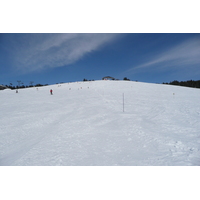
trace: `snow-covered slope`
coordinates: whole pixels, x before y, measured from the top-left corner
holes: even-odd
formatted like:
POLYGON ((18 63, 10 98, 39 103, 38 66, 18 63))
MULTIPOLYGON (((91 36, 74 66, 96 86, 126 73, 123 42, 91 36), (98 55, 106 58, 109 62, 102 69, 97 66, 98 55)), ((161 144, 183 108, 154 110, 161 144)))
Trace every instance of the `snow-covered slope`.
POLYGON ((42 87, 37 90, 36 88, 20 89, 18 94, 11 90, 0 91, 0 165, 29 165, 33 166, 38 165, 77 165, 81 166, 108 165, 129 165, 133 166, 142 165, 200 165, 200 90, 198 89, 157 84, 152 84, 127 81, 94 81, 90 82, 83 82, 69 83, 42 87), (53 95, 50 95, 49 89, 53 89, 53 95), (123 93, 124 95, 124 113, 123 110, 123 93))

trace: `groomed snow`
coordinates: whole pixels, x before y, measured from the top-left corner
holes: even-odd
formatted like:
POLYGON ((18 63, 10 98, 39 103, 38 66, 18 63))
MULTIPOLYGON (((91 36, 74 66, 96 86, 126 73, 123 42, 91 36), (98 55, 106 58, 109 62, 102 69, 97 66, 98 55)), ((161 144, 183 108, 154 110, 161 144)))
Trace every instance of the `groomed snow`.
POLYGON ((175 86, 127 81, 92 81, 90 82, 82 82, 68 83, 35 88, 20 89, 18 94, 13 90, 6 90, 0 91, 0 165, 24 166, 46 166, 50 165, 79 166, 113 166, 117 165, 124 166, 169 166, 200 165, 200 90, 198 89, 175 86), (50 89, 53 89, 53 95, 50 95, 50 89), (124 95, 124 113, 123 110, 123 93, 124 95))

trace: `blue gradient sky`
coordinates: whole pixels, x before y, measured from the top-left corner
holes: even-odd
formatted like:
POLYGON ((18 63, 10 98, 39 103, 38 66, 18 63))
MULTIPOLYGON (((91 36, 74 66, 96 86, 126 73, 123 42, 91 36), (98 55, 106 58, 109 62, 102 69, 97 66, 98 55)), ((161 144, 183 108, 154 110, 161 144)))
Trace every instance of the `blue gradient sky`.
POLYGON ((0 33, 0 84, 10 84, 17 85, 17 80, 21 80, 25 85, 29 85, 31 80, 36 84, 53 84, 63 82, 81 81, 85 78, 89 80, 99 80, 104 76, 112 76, 118 79, 122 79, 126 77, 133 81, 137 80, 143 82, 157 83, 168 82, 175 80, 183 81, 192 79, 195 80, 200 80, 200 34, 174 33, 170 34, 156 33, 146 33, 142 34, 138 33, 106 34, 101 33, 87 34, 78 33, 78 34, 67 33, 55 34, 46 33, 42 34, 0 33))

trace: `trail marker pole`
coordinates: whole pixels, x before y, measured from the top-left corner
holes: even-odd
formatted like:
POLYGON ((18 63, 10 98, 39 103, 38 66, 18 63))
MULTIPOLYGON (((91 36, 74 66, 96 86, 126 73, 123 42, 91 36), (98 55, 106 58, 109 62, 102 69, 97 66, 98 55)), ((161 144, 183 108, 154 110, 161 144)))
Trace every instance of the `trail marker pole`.
POLYGON ((123 94, 123 113, 124 111, 124 92, 123 94))

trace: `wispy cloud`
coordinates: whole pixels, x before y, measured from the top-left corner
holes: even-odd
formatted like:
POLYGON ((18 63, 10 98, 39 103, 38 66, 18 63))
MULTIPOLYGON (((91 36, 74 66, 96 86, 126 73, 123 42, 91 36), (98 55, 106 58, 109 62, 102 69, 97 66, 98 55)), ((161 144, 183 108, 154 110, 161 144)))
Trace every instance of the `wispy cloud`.
POLYGON ((147 69, 153 69, 157 68, 160 70, 164 69, 164 70, 168 69, 169 70, 173 68, 179 68, 192 66, 197 65, 200 67, 200 38, 194 38, 196 39, 191 39, 183 42, 155 56, 151 59, 139 65, 135 66, 128 70, 128 72, 132 72, 132 73, 147 69))
POLYGON ((18 70, 25 72, 36 71, 48 68, 51 68, 65 66, 73 63, 84 57, 87 54, 98 49, 104 45, 114 40, 119 34, 65 34, 22 34, 17 36, 17 40, 12 43, 12 54, 13 66, 18 70))

